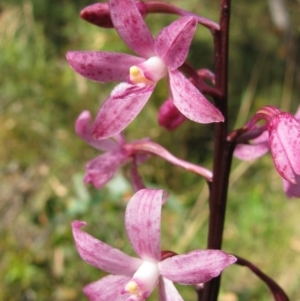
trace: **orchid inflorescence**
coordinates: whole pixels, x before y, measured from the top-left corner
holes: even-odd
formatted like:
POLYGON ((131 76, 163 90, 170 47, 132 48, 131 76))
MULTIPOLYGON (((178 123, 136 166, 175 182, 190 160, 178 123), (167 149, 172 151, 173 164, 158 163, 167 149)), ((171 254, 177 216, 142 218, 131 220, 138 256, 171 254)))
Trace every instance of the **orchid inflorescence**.
POLYGON ((256 159, 270 150, 276 169, 283 180, 285 193, 289 197, 300 197, 300 108, 294 116, 273 106, 262 107, 242 128, 228 132, 227 101, 227 75, 229 16, 230 0, 222 0, 220 24, 164 2, 144 2, 132 0, 109 0, 109 2, 92 4, 81 11, 81 17, 92 24, 105 28, 114 28, 121 38, 136 55, 101 51, 71 51, 67 53, 67 59, 71 67, 82 76, 98 82, 120 82, 102 105, 93 122, 90 111, 83 111, 76 121, 75 130, 80 138, 103 153, 87 163, 84 181, 92 184, 98 189, 104 186, 124 164, 131 162, 131 181, 135 193, 127 204, 125 215, 125 229, 130 242, 138 258, 131 257, 80 230, 87 223, 75 220, 72 225, 74 238, 79 255, 89 264, 111 274, 84 287, 83 292, 93 301, 115 300, 144 301, 158 285, 159 299, 163 301, 183 300, 173 283, 197 286, 198 300, 217 301, 221 272, 228 266, 235 263, 246 266, 265 282, 276 300, 289 300, 283 290, 272 280, 251 263, 241 257, 228 254, 221 250, 231 160, 233 155, 242 160, 256 159), (157 156, 172 164, 205 178, 210 188, 210 214, 207 250, 197 250, 180 256, 172 251, 161 251, 160 238, 161 208, 168 198, 164 190, 147 188, 138 171, 138 165, 145 164, 150 156, 157 156), (167 77, 169 96, 158 111, 158 124, 169 130, 176 130, 186 119, 202 124, 215 123, 215 152, 212 170, 178 158, 160 145, 148 138, 127 142, 122 131, 135 119, 151 96, 158 81, 167 77), (215 73, 205 68, 196 71, 186 60, 197 26, 203 26, 209 29, 213 36, 215 49, 215 73), (176 14, 178 18, 159 32, 154 39, 144 20, 149 13, 159 13, 176 14))

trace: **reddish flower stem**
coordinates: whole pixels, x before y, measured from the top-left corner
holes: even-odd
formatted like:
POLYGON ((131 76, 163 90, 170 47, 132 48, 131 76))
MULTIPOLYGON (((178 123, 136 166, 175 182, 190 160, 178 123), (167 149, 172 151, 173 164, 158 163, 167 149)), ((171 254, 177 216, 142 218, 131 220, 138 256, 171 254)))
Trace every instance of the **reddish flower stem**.
MULTIPOLYGON (((214 33, 215 70, 216 80, 216 87, 221 93, 220 97, 215 98, 215 104, 222 113, 225 119, 225 123, 215 123, 215 130, 214 151, 213 168, 213 181, 209 184, 210 192, 209 206, 210 210, 208 239, 208 249, 221 249, 222 245, 223 233, 225 218, 227 195, 230 170, 234 145, 226 139, 228 134, 228 97, 227 93, 228 81, 228 50, 229 32, 230 10, 230 0, 222 0, 221 4, 220 27, 220 31, 214 33)), ((218 297, 220 282, 220 276, 206 283, 201 298, 199 294, 200 301, 216 301, 218 297)))
POLYGON ((258 277, 267 285, 269 289, 272 294, 275 301, 289 301, 288 297, 281 287, 271 278, 264 273, 256 266, 247 260, 238 256, 234 255, 237 259, 237 261, 235 264, 242 266, 244 266, 248 268, 258 277))
POLYGON ((219 25, 211 20, 208 19, 201 16, 199 16, 191 12, 187 11, 184 10, 170 4, 169 4, 162 2, 155 1, 151 1, 149 2, 145 2, 147 11, 147 13, 159 13, 176 14, 182 16, 193 16, 197 18, 199 24, 201 24, 209 29, 214 33, 214 32, 219 30, 220 29, 219 25))

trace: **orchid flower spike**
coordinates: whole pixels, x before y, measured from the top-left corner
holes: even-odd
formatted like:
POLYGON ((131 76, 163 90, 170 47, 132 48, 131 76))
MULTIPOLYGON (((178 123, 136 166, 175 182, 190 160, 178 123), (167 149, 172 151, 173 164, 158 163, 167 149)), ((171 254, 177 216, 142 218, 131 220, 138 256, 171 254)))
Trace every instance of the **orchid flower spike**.
POLYGON ((154 40, 143 19, 134 0, 109 0, 110 15, 115 28, 120 36, 129 47, 139 55, 139 57, 120 53, 98 52, 88 52, 73 51, 67 53, 67 59, 72 68, 83 76, 96 81, 102 82, 123 81, 112 92, 110 96, 101 107, 96 118, 94 129, 94 136, 98 139, 103 139, 111 137, 121 132, 140 112, 150 97, 158 81, 168 75, 169 83, 169 90, 172 95, 173 104, 186 118, 199 123, 208 123, 224 121, 224 117, 217 108, 212 105, 202 94, 178 69, 184 62, 187 56, 192 39, 197 26, 197 18, 190 16, 183 17, 164 28, 154 40))
POLYGON ((160 235, 161 208, 166 198, 163 190, 156 190, 144 189, 137 192, 128 203, 125 216, 125 228, 130 242, 138 258, 131 257, 118 250, 92 237, 80 229, 87 223, 79 221, 72 222, 73 234, 77 250, 82 259, 89 264, 106 272, 112 274, 85 286, 83 291, 91 301, 105 301, 109 300, 124 301, 145 301, 158 284, 159 297, 160 301, 168 301, 172 300, 183 301, 173 282, 185 285, 193 285, 205 282, 217 276, 228 266, 235 262, 236 258, 220 250, 198 250, 182 255, 177 255, 164 259, 161 254, 160 235))
MULTIPOLYGON (((300 197, 300 161, 299 157, 300 151, 300 106, 294 116, 290 113, 282 112, 277 109, 272 110, 269 106, 266 111, 262 110, 258 111, 259 118, 263 118, 267 120, 267 128, 261 132, 259 136, 251 140, 251 145, 248 140, 247 144, 238 144, 233 155, 242 160, 248 160, 255 159, 263 155, 270 150, 274 161, 274 164, 278 172, 283 179, 285 193, 289 197, 300 197)), ((243 136, 249 136, 249 133, 257 131, 258 128, 254 128, 243 136)))

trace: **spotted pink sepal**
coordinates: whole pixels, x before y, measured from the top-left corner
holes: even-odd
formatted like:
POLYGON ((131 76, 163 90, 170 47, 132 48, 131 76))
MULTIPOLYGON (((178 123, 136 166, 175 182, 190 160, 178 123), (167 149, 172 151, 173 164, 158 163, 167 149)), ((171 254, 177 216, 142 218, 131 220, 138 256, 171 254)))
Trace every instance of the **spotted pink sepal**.
POLYGON ((272 119, 268 125, 269 137, 269 142, 275 166, 279 174, 286 180, 293 184, 298 184, 296 179, 297 175, 300 175, 300 160, 299 156, 300 152, 300 124, 298 120, 291 114, 283 112, 279 114, 272 119))
POLYGON ((231 255, 219 250, 197 250, 186 254, 173 256, 161 261, 158 265, 161 275, 170 280, 185 285, 201 283, 206 282, 217 276, 228 266, 236 262, 236 258, 231 255))

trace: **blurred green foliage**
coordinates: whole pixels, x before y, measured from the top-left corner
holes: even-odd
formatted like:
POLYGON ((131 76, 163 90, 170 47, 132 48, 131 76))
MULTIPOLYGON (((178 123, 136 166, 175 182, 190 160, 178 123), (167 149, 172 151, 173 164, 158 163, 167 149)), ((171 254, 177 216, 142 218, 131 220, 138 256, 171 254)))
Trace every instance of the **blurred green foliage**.
MULTIPOLYGON (((85 163, 98 153, 77 138, 73 129, 75 119, 83 109, 88 109, 95 115, 100 103, 105 100, 113 86, 90 82, 75 74, 69 67, 64 54, 69 50, 88 50, 129 51, 113 30, 100 29, 81 20, 78 16, 80 9, 89 4, 86 0, 78 1, 14 0, 0 2, 0 81, 1 85, 0 104, 0 174, 1 182, 0 211, 1 215, 0 232, 0 300, 12 301, 57 300, 87 300, 81 292, 82 286, 103 276, 103 273, 89 266, 79 258, 72 239, 70 223, 76 218, 89 222, 88 231, 103 241, 132 254, 123 225, 123 217, 126 204, 132 193, 126 167, 101 192, 82 184, 85 163)), ((234 162, 230 188, 224 246, 226 250, 246 258, 255 263, 284 287, 292 300, 300 300, 300 250, 299 201, 288 201, 282 191, 280 178, 274 171, 270 157, 266 156, 256 162, 234 162)), ((232 2, 232 12, 230 54, 230 111, 231 125, 241 126, 256 109, 265 104, 273 104, 294 112, 299 104, 299 50, 299 23, 296 22, 300 12, 299 1, 286 1, 291 27, 287 32, 279 31, 270 17, 267 1, 252 1, 240 0, 232 2)), ((162 237, 162 248, 182 252, 205 247, 208 215, 207 194, 203 180, 180 170, 157 158, 151 158, 140 170, 145 181, 152 187, 160 187, 171 191, 171 197, 163 210, 162 237)), ((209 166, 213 149, 212 139, 213 129, 212 125, 198 125, 188 121, 180 129, 170 133, 158 127, 156 119, 157 109, 167 95, 165 82, 161 82, 141 115, 125 130, 129 141, 147 136, 161 143, 178 157, 209 166)), ((247 269, 233 266, 224 273, 220 301, 271 300, 268 290, 247 269)), ((213 68, 212 42, 209 30, 198 28, 189 59, 198 68, 213 68)), ((184 1, 174 0, 175 4, 218 21, 219 1, 199 0, 184 1)), ((172 16, 147 16, 147 21, 154 33, 173 20, 172 16)), ((196 300, 192 287, 179 287, 186 300, 196 300)))

